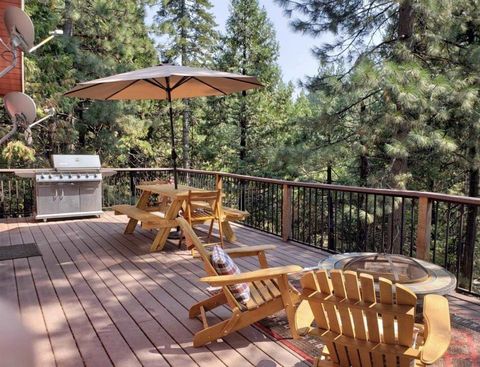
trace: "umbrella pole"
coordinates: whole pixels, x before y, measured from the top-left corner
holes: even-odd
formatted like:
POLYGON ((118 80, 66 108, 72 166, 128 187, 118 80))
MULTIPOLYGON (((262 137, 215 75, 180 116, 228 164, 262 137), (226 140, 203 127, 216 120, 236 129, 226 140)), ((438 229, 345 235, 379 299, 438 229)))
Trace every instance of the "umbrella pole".
POLYGON ((175 189, 179 188, 178 187, 178 177, 176 160, 177 158, 177 154, 175 148, 174 132, 173 111, 172 105, 171 92, 169 84, 169 80, 167 80, 167 91, 169 106, 170 127, 171 133, 171 148, 172 146, 171 155, 173 164, 174 184, 175 189))

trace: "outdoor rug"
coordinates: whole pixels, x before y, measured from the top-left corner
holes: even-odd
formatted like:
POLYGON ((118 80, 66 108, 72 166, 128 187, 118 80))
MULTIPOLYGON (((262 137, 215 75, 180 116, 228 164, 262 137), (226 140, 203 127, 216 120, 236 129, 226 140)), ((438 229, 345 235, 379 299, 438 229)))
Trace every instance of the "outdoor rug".
MULTIPOLYGON (((468 319, 454 314, 451 315, 452 329, 452 338, 450 346, 447 352, 441 360, 435 364, 435 366, 444 367, 480 367, 480 323, 476 320, 468 319)), ((314 358, 319 356, 323 346, 319 339, 309 336, 303 337, 299 340, 295 340, 291 338, 288 324, 285 313, 283 312, 265 319, 255 324, 255 327, 273 339, 279 342, 303 358, 308 362, 313 362, 314 358)))
POLYGON ((30 257, 35 256, 42 256, 42 255, 36 243, 28 243, 26 244, 22 244, 6 246, 0 246, 0 261, 13 259, 30 257))

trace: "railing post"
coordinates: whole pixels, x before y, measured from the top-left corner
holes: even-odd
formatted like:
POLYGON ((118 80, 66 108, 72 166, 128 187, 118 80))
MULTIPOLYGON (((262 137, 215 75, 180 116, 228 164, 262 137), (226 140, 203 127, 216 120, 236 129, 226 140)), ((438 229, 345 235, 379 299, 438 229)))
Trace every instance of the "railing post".
POLYGON ((217 190, 222 190, 223 188, 223 184, 222 175, 218 174, 216 174, 215 177, 215 186, 217 190))
POLYGON ((282 207, 282 220, 281 224, 282 238, 284 241, 288 241, 290 237, 291 233, 292 219, 292 214, 291 197, 292 191, 290 186, 286 184, 283 184, 282 207))
POLYGON ((429 262, 430 254, 431 226, 432 214, 432 201, 428 197, 422 196, 419 199, 418 214, 417 225, 416 248, 416 257, 429 262))

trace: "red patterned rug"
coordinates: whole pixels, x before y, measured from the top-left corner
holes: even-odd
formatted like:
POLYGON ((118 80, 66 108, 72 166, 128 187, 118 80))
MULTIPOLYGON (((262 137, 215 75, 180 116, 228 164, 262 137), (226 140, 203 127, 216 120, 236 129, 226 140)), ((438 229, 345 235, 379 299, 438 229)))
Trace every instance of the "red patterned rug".
MULTIPOLYGON (((473 320, 452 314, 451 318, 452 324, 452 338, 450 346, 447 352, 441 360, 435 364, 435 366, 448 367, 480 367, 480 324, 477 320, 473 320)), ((312 362, 315 357, 319 356, 323 346, 319 340, 311 336, 304 337, 299 340, 294 340, 291 338, 287 320, 284 313, 280 313, 276 315, 265 319, 255 324, 255 327, 267 335, 286 346, 288 348, 299 355, 307 361, 312 362)))

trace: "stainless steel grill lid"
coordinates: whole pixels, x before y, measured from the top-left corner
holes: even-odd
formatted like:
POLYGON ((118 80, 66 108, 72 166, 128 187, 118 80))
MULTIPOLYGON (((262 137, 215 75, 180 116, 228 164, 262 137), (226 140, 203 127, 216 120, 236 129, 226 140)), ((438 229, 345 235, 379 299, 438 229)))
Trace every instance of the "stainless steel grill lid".
POLYGON ((101 168, 100 159, 98 155, 52 155, 52 164, 53 168, 59 171, 66 171, 89 170, 98 170, 101 168))
POLYGON ((350 260, 344 265, 343 269, 355 271, 359 273, 370 273, 377 281, 379 277, 387 278, 395 283, 411 283, 425 281, 429 276, 428 271, 419 263, 413 259, 402 255, 384 254, 370 254, 370 255, 355 257, 350 260))

